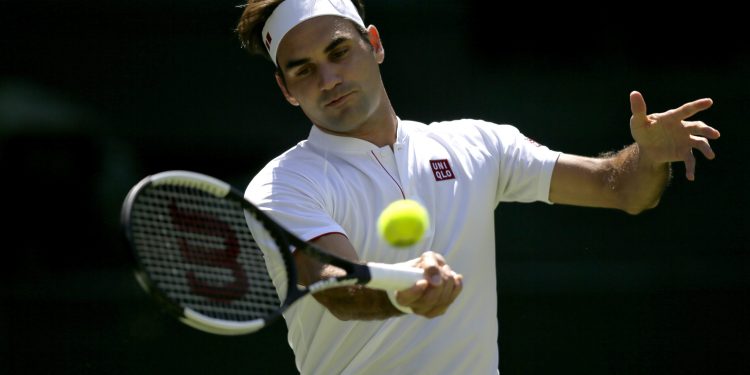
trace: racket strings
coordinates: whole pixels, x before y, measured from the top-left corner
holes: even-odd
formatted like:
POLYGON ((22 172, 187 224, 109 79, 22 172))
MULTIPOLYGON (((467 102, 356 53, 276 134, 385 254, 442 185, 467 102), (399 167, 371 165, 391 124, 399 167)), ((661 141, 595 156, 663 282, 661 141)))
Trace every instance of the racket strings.
POLYGON ((238 202, 217 197, 191 187, 166 185, 145 188, 133 204, 131 214, 133 239, 140 262, 149 277, 166 296, 181 305, 213 318, 242 322, 265 317, 278 310, 280 303, 279 297, 267 270, 266 257, 281 256, 262 252, 248 228, 244 210, 238 202))

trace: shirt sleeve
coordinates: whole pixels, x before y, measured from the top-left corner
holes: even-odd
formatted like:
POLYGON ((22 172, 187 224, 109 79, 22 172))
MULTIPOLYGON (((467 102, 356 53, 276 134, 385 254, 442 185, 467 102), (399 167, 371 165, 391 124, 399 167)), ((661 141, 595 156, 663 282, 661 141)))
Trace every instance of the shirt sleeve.
POLYGON ((552 173, 560 153, 538 143, 522 134, 518 129, 510 125, 498 125, 479 121, 477 125, 486 142, 490 143, 486 146, 496 155, 499 161, 499 173, 497 182, 496 203, 503 202, 525 202, 542 201, 550 204, 549 195, 552 173))
POLYGON ((337 223, 333 219, 326 208, 328 206, 326 197, 313 181, 289 168, 283 168, 277 165, 269 165, 252 179, 245 192, 245 197, 286 229, 304 241, 308 241, 330 233, 339 233, 347 235, 343 228, 337 223))

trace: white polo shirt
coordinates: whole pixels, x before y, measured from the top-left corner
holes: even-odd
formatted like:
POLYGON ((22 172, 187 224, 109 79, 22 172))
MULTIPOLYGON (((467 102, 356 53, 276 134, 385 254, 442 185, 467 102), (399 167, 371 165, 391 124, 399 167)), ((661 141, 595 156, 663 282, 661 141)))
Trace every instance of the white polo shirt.
POLYGON ((351 241, 361 260, 389 263, 404 262, 429 249, 442 254, 452 269, 464 275, 463 291, 443 316, 432 319, 411 315, 380 321, 339 321, 312 297, 300 300, 284 314, 288 329, 288 340, 295 354, 298 369, 305 374, 496 374, 499 366, 495 253, 494 210, 500 201, 548 201, 551 174, 559 154, 526 138, 515 127, 474 120, 459 120, 428 125, 399 119, 396 144, 381 148, 360 139, 330 135, 313 126, 308 138, 270 162, 249 184, 245 196, 302 239, 310 240, 329 233, 343 233, 351 241), (431 227, 420 244, 409 249, 395 249, 380 239, 375 228, 378 215, 392 201, 405 198, 417 200, 427 208, 431 219, 431 227))

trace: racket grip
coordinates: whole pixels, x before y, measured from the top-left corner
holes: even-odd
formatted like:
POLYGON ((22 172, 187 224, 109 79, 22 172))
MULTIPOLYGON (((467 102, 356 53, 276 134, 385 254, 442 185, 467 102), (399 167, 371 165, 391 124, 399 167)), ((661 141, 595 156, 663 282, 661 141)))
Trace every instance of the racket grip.
POLYGON ((370 272, 370 280, 366 285, 370 288, 386 290, 400 290, 410 288, 418 281, 424 278, 424 273, 422 269, 402 265, 368 262, 367 265, 370 272))

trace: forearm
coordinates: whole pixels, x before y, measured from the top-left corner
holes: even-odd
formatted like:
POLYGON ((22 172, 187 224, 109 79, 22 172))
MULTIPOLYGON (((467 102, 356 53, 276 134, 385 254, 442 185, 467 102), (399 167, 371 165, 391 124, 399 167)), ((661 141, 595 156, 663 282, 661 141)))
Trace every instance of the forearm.
POLYGON ((653 163, 648 156, 644 156, 636 143, 618 152, 613 152, 595 157, 586 157, 567 154, 561 154, 553 171, 549 199, 555 203, 582 206, 620 209, 633 215, 642 211, 656 206, 670 178, 670 170, 669 163, 653 163))
POLYGON ((315 299, 325 307, 335 316, 341 320, 382 320, 401 315, 404 315, 392 305, 385 291, 372 289, 359 285, 345 287, 335 288, 314 294, 315 299))
MULTIPOLYGON (((460 293, 462 288, 462 276, 451 270, 442 255, 427 250, 418 257, 402 264, 422 269, 425 279, 418 281, 408 289, 399 290, 397 295, 357 285, 330 289, 313 294, 317 301, 340 320, 380 320, 402 315, 402 311, 393 306, 396 304, 406 311, 429 318, 433 318, 443 314, 460 293)), ((299 251, 294 253, 299 282, 304 285, 309 285, 317 281, 343 275, 345 271, 331 265, 325 265, 299 251)), ((335 255, 357 262, 357 255, 348 239, 342 234, 334 233, 317 238, 311 242, 335 255)))
MULTIPOLYGON (((349 286, 329 289, 313 294, 314 298, 340 320, 381 320, 403 314, 394 307, 384 291, 372 289, 359 285, 349 286)), ((300 254, 295 253, 295 260, 297 265, 299 282, 306 286, 320 280, 343 275, 344 271, 333 266, 323 264, 300 254)), ((321 240, 322 244, 332 248, 332 241, 342 241, 342 236, 329 237, 321 240)), ((350 260, 356 261, 356 257, 348 256, 350 260)))
POLYGON ((654 163, 650 157, 642 152, 638 144, 632 144, 619 152, 605 155, 606 163, 605 185, 615 195, 619 208, 631 214, 636 214, 656 206, 671 177, 670 163, 654 163))

